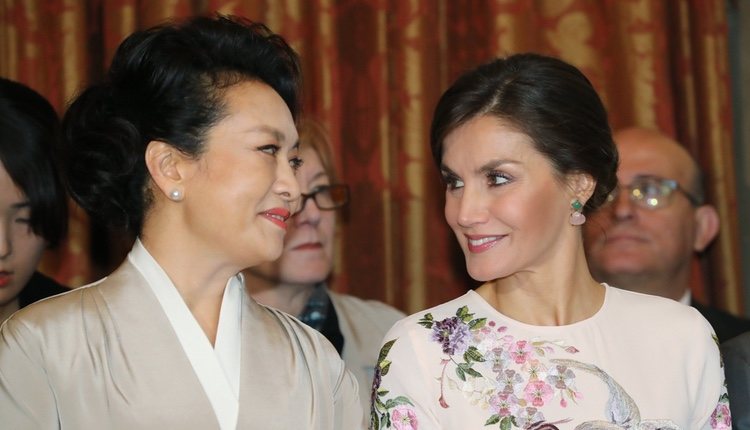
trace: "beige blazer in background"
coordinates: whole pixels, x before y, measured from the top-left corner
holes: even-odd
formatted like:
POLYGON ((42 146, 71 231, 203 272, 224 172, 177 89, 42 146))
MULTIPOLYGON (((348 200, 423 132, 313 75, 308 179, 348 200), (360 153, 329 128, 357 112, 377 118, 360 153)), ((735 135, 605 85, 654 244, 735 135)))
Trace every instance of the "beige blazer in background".
MULTIPOLYGON (((13 315, 0 329, 0 419, 3 428, 18 430, 71 429, 218 429, 218 420, 164 312, 140 272, 127 261, 111 275, 100 282, 32 305, 13 315)), ((245 294, 243 298, 241 331, 242 345, 238 429, 356 429, 362 426, 363 416, 354 379, 329 343, 314 330, 283 314, 259 305, 245 294)))
POLYGON ((375 366, 378 358, 380 346, 385 335, 395 322, 407 316, 398 310, 384 303, 372 300, 363 300, 353 296, 340 294, 330 291, 329 295, 339 321, 339 327, 344 338, 342 357, 347 367, 355 377, 359 385, 359 393, 365 414, 369 417, 370 405, 370 398, 375 366))

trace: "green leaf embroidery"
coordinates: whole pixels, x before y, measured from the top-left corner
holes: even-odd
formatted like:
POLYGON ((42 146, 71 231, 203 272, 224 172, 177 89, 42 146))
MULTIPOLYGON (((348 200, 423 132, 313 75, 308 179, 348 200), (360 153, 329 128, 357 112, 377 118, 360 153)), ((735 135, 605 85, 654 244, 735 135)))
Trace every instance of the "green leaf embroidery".
POLYGON ((464 359, 467 363, 471 363, 472 361, 479 362, 484 362, 485 360, 483 356, 475 346, 470 346, 464 354, 464 359))
POLYGON ((387 375, 391 364, 391 361, 387 360, 384 360, 379 363, 379 366, 381 370, 381 376, 383 376, 387 375))
POLYGON ((466 369, 465 372, 472 376, 477 377, 482 377, 482 374, 470 367, 466 369))
POLYGON ((384 344, 380 351, 378 360, 378 364, 383 361, 390 351, 392 347, 396 341, 396 339, 394 339, 389 341, 384 344))
POLYGON ((456 373, 460 380, 461 379, 462 381, 466 381, 466 379, 465 372, 463 368, 459 366, 457 366, 456 369, 456 373))
POLYGON ((503 430, 510 430, 513 423, 511 417, 506 416, 501 420, 500 425, 500 429, 503 430))
POLYGON ((385 402, 385 406, 388 410, 396 406, 401 405, 407 404, 413 406, 415 406, 413 404, 407 397, 403 396, 399 396, 395 398, 387 400, 386 404, 385 402))
POLYGON ((469 323, 469 327, 471 330, 475 330, 480 329, 485 326, 487 318, 479 318, 473 320, 469 323))
POLYGON ((493 414, 495 415, 490 416, 488 420, 486 421, 484 425, 487 426, 499 423, 500 422, 500 418, 498 414, 493 414))
POLYGON ((417 323, 428 329, 431 329, 433 325, 434 321, 434 319, 431 313, 426 313, 417 323))
POLYGON ((474 314, 473 313, 469 313, 468 306, 465 305, 458 309, 456 313, 456 316, 462 320, 462 322, 467 323, 472 320, 474 314))

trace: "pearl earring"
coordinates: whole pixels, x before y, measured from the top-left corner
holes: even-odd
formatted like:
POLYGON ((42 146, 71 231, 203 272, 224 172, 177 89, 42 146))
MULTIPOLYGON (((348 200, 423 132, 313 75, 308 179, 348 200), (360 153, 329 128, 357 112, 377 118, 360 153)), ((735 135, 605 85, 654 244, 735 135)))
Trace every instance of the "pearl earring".
POLYGON ((169 194, 169 198, 172 200, 177 202, 182 200, 183 196, 182 192, 178 189, 173 189, 169 194))
POLYGON ((571 203, 571 207, 573 211, 570 216, 570 224, 574 226, 579 226, 584 224, 586 220, 585 216, 582 212, 583 205, 578 199, 574 199, 571 203))

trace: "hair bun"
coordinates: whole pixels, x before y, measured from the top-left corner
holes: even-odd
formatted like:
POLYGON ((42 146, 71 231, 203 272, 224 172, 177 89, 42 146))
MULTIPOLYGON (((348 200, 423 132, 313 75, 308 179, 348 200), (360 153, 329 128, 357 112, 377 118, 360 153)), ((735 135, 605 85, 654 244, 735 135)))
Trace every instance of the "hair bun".
POLYGON ((134 183, 133 178, 141 178, 141 182, 145 176, 141 174, 133 174, 145 169, 145 163, 138 147, 143 145, 142 138, 136 126, 118 112, 118 104, 112 88, 107 84, 92 86, 83 92, 68 109, 63 120, 63 158, 69 192, 76 202, 92 216, 106 224, 130 228, 137 227, 138 220, 131 219, 130 214, 142 207, 142 183, 134 183))

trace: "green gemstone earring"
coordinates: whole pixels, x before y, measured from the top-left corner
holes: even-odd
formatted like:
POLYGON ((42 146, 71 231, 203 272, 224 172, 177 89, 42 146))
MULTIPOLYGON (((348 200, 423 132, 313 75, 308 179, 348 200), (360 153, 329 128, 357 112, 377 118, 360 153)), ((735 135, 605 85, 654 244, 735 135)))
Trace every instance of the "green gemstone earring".
POLYGON ((586 220, 585 216, 582 212, 583 204, 576 198, 571 201, 571 207, 573 211, 570 216, 570 224, 575 226, 579 226, 584 224, 586 220))

